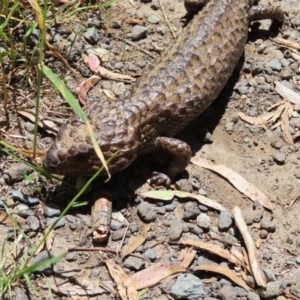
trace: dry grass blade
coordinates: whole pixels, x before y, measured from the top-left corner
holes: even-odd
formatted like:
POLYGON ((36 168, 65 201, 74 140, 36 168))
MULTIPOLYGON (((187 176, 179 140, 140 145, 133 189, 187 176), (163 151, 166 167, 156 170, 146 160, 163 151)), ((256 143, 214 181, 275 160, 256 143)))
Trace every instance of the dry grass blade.
POLYGON ((247 291, 251 291, 252 289, 246 284, 244 280, 236 275, 232 270, 227 267, 219 265, 202 265, 194 268, 194 270, 197 270, 206 271, 218 273, 227 277, 233 281, 235 283, 243 288, 247 291))
POLYGON ((234 255, 227 250, 223 249, 219 246, 211 243, 205 242, 199 240, 197 241, 189 239, 184 239, 180 241, 180 244, 185 245, 187 245, 202 249, 204 249, 217 255, 221 257, 226 259, 232 263, 239 265, 244 266, 244 262, 239 259, 234 255))
POLYGON ((124 246, 122 253, 122 257, 124 258, 125 257, 134 251, 141 245, 144 243, 147 237, 147 234, 148 232, 151 228, 150 224, 147 224, 144 228, 142 234, 137 236, 133 236, 129 238, 128 244, 124 246))

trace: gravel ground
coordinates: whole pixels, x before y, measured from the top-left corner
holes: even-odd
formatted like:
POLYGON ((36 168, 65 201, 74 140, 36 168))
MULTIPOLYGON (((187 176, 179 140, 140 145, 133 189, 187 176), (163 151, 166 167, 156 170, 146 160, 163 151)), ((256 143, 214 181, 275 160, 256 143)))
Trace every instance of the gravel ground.
MULTIPOLYGON (((92 243, 93 221, 91 215, 91 205, 94 192, 104 187, 104 182, 94 182, 90 191, 80 198, 84 201, 89 201, 90 205, 71 210, 56 226, 52 239, 51 251, 41 251, 34 259, 39 261, 75 247, 88 248, 100 246, 115 250, 119 249, 124 236, 126 245, 130 237, 140 235, 146 224, 151 224, 145 242, 130 255, 122 260, 114 254, 104 251, 105 255, 117 261, 128 275, 132 275, 156 263, 167 262, 172 265, 180 265, 179 255, 184 247, 178 243, 184 239, 198 240, 216 245, 226 250, 234 248, 241 254, 244 248, 244 241, 235 224, 231 211, 236 206, 240 207, 258 252, 258 258, 268 283, 266 291, 259 289, 251 273, 235 266, 229 261, 203 249, 198 249, 187 271, 165 279, 146 289, 140 299, 166 300, 171 299, 250 299, 300 299, 300 206, 298 186, 300 178, 299 144, 290 145, 283 138, 281 127, 272 128, 272 124, 264 128, 246 123, 239 116, 239 112, 251 117, 260 117, 273 105, 283 100, 274 89, 277 80, 300 95, 300 60, 293 58, 287 48, 278 46, 268 30, 270 22, 264 21, 252 27, 244 55, 221 95, 205 113, 179 134, 179 138, 191 145, 195 159, 200 157, 210 160, 216 165, 224 165, 238 173, 270 199, 273 206, 273 213, 266 209, 257 201, 253 202, 237 190, 225 179, 212 171, 191 164, 187 169, 188 176, 174 183, 177 190, 204 196, 216 201, 228 210, 221 212, 189 198, 183 199, 176 197, 169 201, 143 199, 140 194, 152 190, 143 177, 149 168, 148 157, 143 157, 122 173, 115 176, 105 187, 113 197, 113 213, 109 239, 106 243, 92 243), (205 265, 229 267, 241 276, 252 290, 247 291, 222 274, 192 270, 205 265)), ((157 0, 136 2, 118 1, 108 10, 101 10, 85 15, 85 21, 76 18, 69 22, 60 22, 49 31, 48 41, 64 56, 68 58, 72 71, 60 60, 52 55, 46 55, 46 65, 64 80, 70 90, 74 91, 83 81, 96 73, 89 68, 86 59, 91 50, 97 49, 101 54, 101 66, 112 72, 136 78, 174 39, 157 0)), ((22 229, 35 244, 40 238, 42 233, 60 213, 76 193, 74 189, 55 180, 50 181, 26 166, 1 153, 0 204, 6 203, 22 229)), ((66 256, 52 267, 42 271, 47 277, 51 288, 55 291, 55 284, 63 286, 59 293, 54 292, 54 299, 64 299, 70 294, 73 299, 117 299, 114 293, 116 289, 105 263, 106 259, 97 251, 69 251, 66 256), (84 292, 75 288, 81 285, 89 288, 84 292)), ((40 129, 38 146, 41 153, 48 148, 55 137, 53 132, 73 114, 49 82, 45 82, 42 94, 42 106, 43 118, 54 122, 50 130, 40 129)), ((33 124, 24 114, 18 115, 11 110, 9 125, 6 129, 5 141, 26 149, 32 149, 33 124)), ((296 0, 272 1, 281 7, 288 16, 282 30, 277 36, 300 44, 300 5, 296 0)), ((110 92, 117 98, 132 87, 129 79, 115 80, 103 77, 88 93, 87 101, 98 99, 103 92, 110 92)), ((40 296, 35 296, 21 285, 17 285, 14 290, 14 299, 47 299, 49 291, 46 282, 39 272, 30 276, 40 296)), ((182 29, 183 3, 164 0, 163 5, 173 31, 178 36, 182 29)), ((294 104, 289 122, 289 132, 293 138, 300 128, 300 105, 294 104)), ((0 223, 0 235, 9 238, 3 249, 8 249, 16 239, 12 229, 0 223)), ((16 100, 23 111, 32 109, 32 102, 23 104, 22 87, 16 82, 16 100)), ((29 50, 37 44, 39 31, 34 29, 30 36, 29 50)), ((65 178, 66 183, 82 186, 75 178, 65 178)), ((8 124, 5 116, 1 114, 1 126, 8 124)), ((20 30, 20 38, 25 34, 20 30)), ((23 241, 18 247, 26 245, 23 241)))

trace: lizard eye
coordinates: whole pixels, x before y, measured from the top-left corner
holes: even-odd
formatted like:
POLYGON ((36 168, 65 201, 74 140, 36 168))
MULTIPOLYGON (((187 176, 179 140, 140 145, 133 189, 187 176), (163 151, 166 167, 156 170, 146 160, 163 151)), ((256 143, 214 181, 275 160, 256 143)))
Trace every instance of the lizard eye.
POLYGON ((76 156, 76 160, 80 162, 83 162, 87 160, 88 159, 88 155, 86 154, 79 154, 76 156))

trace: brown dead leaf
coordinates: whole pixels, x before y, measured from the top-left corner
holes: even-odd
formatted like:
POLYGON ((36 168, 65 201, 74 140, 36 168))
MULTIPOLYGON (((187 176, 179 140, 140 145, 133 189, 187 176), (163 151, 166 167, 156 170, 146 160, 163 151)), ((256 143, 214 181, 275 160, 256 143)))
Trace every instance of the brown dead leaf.
POLYGON ((288 145, 293 145, 294 143, 293 139, 289 131, 289 113, 286 111, 285 110, 282 114, 281 118, 282 118, 281 126, 282 132, 282 137, 286 143, 290 144, 288 145))
POLYGON ((276 37, 274 40, 278 43, 280 44, 288 47, 291 48, 298 50, 300 50, 300 44, 284 39, 280 37, 276 37))
MULTIPOLYGON (((58 126, 53 122, 44 118, 44 117, 40 112, 39 114, 39 118, 38 123, 39 127, 43 128, 44 129, 49 133, 57 133, 59 130, 58 126)), ((28 109, 26 110, 20 110, 16 111, 22 116, 28 119, 33 123, 35 122, 35 111, 33 110, 28 109)))
POLYGON ((289 101, 294 104, 300 104, 300 95, 295 92, 278 81, 275 81, 275 89, 278 94, 283 98, 288 100, 289 101))
POLYGON ((99 76, 94 75, 89 78, 85 80, 76 88, 76 92, 78 95, 79 100, 84 106, 86 103, 86 96, 89 90, 101 79, 99 76))
POLYGON ((248 197, 253 201, 258 201, 265 207, 271 210, 273 209, 272 204, 269 198, 262 192, 254 186, 248 182, 240 175, 231 169, 223 165, 215 165, 211 162, 205 159, 201 158, 194 158, 194 156, 191 160, 192 163, 198 166, 209 169, 219 174, 227 179, 235 188, 248 197))
POLYGON ((134 82, 136 81, 136 78, 134 78, 131 76, 123 74, 116 73, 112 72, 101 66, 100 65, 96 71, 99 75, 105 78, 116 80, 120 80, 134 82))
POLYGON ((6 212, 2 211, 0 213, 0 224, 4 224, 8 226, 9 227, 13 227, 14 225, 14 224, 10 217, 6 212))
POLYGON ((252 117, 248 116, 241 112, 238 112, 238 117, 239 115, 240 119, 250 124, 258 126, 264 128, 266 128, 264 120, 260 117, 252 117))
POLYGON ((139 290, 155 285, 163 279, 177 273, 184 272, 185 268, 181 266, 177 266, 171 265, 167 262, 165 261, 161 261, 161 262, 154 264, 151 266, 147 268, 132 275, 131 274, 131 279, 135 284, 136 289, 139 290))
POLYGON ((180 262, 180 266, 185 267, 183 268, 188 268, 189 266, 193 261, 197 252, 191 247, 184 247, 186 248, 182 249, 177 260, 180 262))
POLYGON ((239 265, 244 266, 244 261, 239 259, 239 258, 231 253, 227 250, 223 249, 219 246, 215 244, 210 243, 201 241, 199 240, 197 241, 189 239, 184 239, 180 241, 180 244, 192 246, 202 249, 204 249, 217 255, 224 258, 233 263, 239 265))
POLYGON ((142 234, 137 236, 131 236, 128 241, 128 244, 124 246, 123 250, 122 251, 122 258, 126 257, 128 255, 134 251, 141 245, 144 243, 147 237, 147 234, 151 227, 150 224, 146 224, 144 228, 142 234))
POLYGON ((221 274, 225 276, 231 280, 235 283, 243 288, 247 291, 252 291, 252 289, 248 286, 244 280, 236 275, 232 270, 225 266, 217 265, 202 265, 194 268, 194 270, 199 270, 213 272, 221 274))
POLYGON ((110 274, 114 280, 117 286, 118 292, 122 300, 137 300, 139 299, 137 291, 135 287, 135 284, 133 280, 129 276, 121 267, 120 265, 116 264, 113 260, 109 259, 106 259, 105 261, 108 268, 110 274))
POLYGON ((169 201, 173 199, 176 196, 180 198, 191 198, 196 200, 200 203, 207 206, 219 211, 227 211, 227 209, 220 204, 213 200, 208 198, 201 195, 198 195, 187 192, 179 191, 171 191, 173 190, 168 191, 152 190, 152 191, 141 193, 140 196, 147 198, 158 199, 162 201, 169 201))
POLYGON ((270 125, 276 123, 272 128, 277 128, 280 124, 280 122, 278 123, 283 112, 287 110, 289 110, 289 106, 290 106, 289 102, 285 100, 283 100, 269 107, 268 110, 269 112, 261 116, 257 117, 253 117, 247 116, 243 113, 241 112, 238 113, 239 117, 244 121, 250 124, 256 125, 265 129, 266 129, 267 125, 270 125))

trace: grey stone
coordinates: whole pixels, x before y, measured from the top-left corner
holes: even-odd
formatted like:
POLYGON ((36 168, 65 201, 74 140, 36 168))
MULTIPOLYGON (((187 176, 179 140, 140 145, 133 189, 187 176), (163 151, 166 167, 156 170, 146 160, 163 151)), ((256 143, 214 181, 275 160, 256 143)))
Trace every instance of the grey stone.
POLYGON ((149 222, 156 220, 157 214, 156 210, 154 206, 146 202, 141 202, 137 207, 137 212, 142 221, 149 222))
POLYGON ((60 215, 61 211, 60 209, 51 207, 44 205, 43 206, 44 215, 47 217, 51 217, 60 215))
POLYGON ((148 18, 149 23, 154 24, 158 24, 160 20, 160 18, 156 15, 150 15, 148 18))
POLYGON ((132 40, 134 40, 135 41, 146 37, 148 28, 144 26, 139 25, 135 25, 132 30, 131 35, 132 33, 132 40))
POLYGON ((20 288, 17 288, 15 294, 15 300, 26 300, 28 299, 26 295, 24 290, 20 288))
POLYGON ((13 190, 11 194, 12 198, 21 202, 32 205, 40 203, 38 198, 34 198, 24 194, 18 190, 13 190))
POLYGON ((113 230, 118 230, 122 228, 122 226, 123 228, 125 224, 122 222, 121 222, 117 219, 112 219, 111 221, 110 228, 113 230))
POLYGON ((276 278, 274 272, 272 270, 264 268, 263 270, 266 276, 267 282, 276 281, 276 278))
POLYGON ((234 287, 236 294, 237 297, 246 297, 248 293, 247 292, 246 290, 240 287, 236 286, 237 287, 234 287))
POLYGON ((293 75, 293 73, 291 69, 289 67, 288 69, 284 69, 282 73, 281 74, 281 78, 286 79, 290 79, 293 75))
POLYGON ((183 229, 183 225, 181 221, 177 219, 176 219, 171 222, 170 227, 169 239, 172 241, 176 241, 180 239, 183 229))
POLYGON ((122 82, 114 82, 112 85, 112 89, 115 95, 119 95, 120 96, 124 94, 126 90, 126 87, 124 83, 122 82))
POLYGON ((253 213, 253 217, 254 217, 253 221, 256 223, 260 222, 261 218, 262 220, 264 210, 262 209, 256 209, 258 210, 254 210, 253 213))
POLYGON ((34 216, 29 216, 27 219, 27 223, 32 231, 37 231, 40 227, 40 223, 38 218, 34 216))
MULTIPOLYGON (((50 251, 44 250, 39 253, 30 261, 29 266, 32 266, 45 260, 53 257, 52 253, 50 251)), ((47 266, 39 268, 36 272, 43 272, 52 268, 50 265, 47 266)))
POLYGON ((87 41, 88 42, 93 45, 97 43, 99 39, 99 35, 96 28, 94 26, 89 28, 88 28, 84 34, 84 36, 87 41))
POLYGON ((72 262, 70 261, 75 261, 77 258, 77 253, 75 252, 68 252, 65 257, 66 260, 72 262))
MULTIPOLYGON (((56 229, 57 228, 64 227, 65 225, 65 220, 63 216, 57 223, 54 228, 56 229)), ((46 218, 46 225, 47 227, 53 224, 58 218, 57 217, 53 217, 51 218, 46 218)))
POLYGON ((260 300, 260 298, 258 294, 254 292, 248 292, 247 297, 248 300, 260 300))
POLYGON ((195 219, 201 212, 196 202, 192 201, 187 203, 186 204, 184 207, 184 214, 183 218, 186 222, 187 221, 191 219, 195 219))
POLYGON ((34 46, 36 46, 38 44, 39 40, 40 33, 39 29, 36 28, 32 30, 32 31, 29 35, 27 40, 29 45, 34 46))
POLYGON ((34 131, 34 127, 35 127, 33 123, 30 122, 26 122, 24 126, 25 126, 25 128, 28 132, 33 133, 34 131))
POLYGON ((172 204, 167 204, 165 207, 167 212, 170 212, 175 210, 176 206, 176 204, 174 203, 170 203, 172 204))
POLYGON ((92 270, 92 274, 94 277, 98 277, 100 274, 100 270, 96 268, 93 268, 92 270))
POLYGON ((122 23, 121 22, 120 20, 112 20, 111 23, 111 27, 116 29, 121 28, 122 23))
POLYGON ((182 179, 177 181, 176 181, 175 185, 178 190, 186 192, 192 192, 193 190, 193 189, 192 185, 190 181, 186 179, 182 179))
POLYGON ((157 10, 160 9, 160 5, 158 1, 154 0, 152 0, 151 7, 153 10, 157 10))
POLYGON ((202 297, 206 296, 207 292, 206 288, 204 286, 202 281, 197 277, 191 274, 182 274, 177 277, 176 281, 172 287, 171 290, 171 294, 175 299, 179 299, 196 300, 202 297))
POLYGON ((196 222, 197 220, 197 225, 201 228, 205 229, 209 229, 211 225, 211 221, 210 217, 203 213, 200 213, 199 217, 198 215, 196 222))
POLYGON ((252 71, 253 75, 255 75, 263 72, 264 68, 264 66, 262 62, 255 62, 252 66, 252 71))
POLYGON ((247 225, 253 224, 254 218, 254 212, 253 210, 249 208, 250 209, 243 210, 242 213, 245 221, 247 225))
MULTIPOLYGON (((201 211, 202 212, 208 212, 209 210, 207 206, 201 204, 200 203, 199 208, 201 211)), ((200 195, 200 190, 199 193, 200 195)))
MULTIPOLYGON (((199 194, 200 195, 206 197, 207 197, 207 193, 202 187, 201 190, 200 188, 198 192, 199 194)), ((200 203, 199 208, 202 210, 203 206, 204 205, 202 205, 200 203), (202 207, 201 209, 200 206, 202 206, 202 207)))
POLYGON ((76 217, 83 221, 84 224, 91 228, 92 226, 92 221, 91 216, 81 214, 77 214, 76 217))
POLYGON ((144 268, 145 266, 145 261, 142 259, 135 257, 129 256, 131 257, 126 258, 124 262, 124 266, 127 268, 131 270, 138 271, 144 268))
POLYGON ((13 209, 13 213, 17 214, 22 217, 25 218, 29 217, 30 216, 34 216, 35 214, 35 212, 30 209, 29 208, 27 205, 23 204, 19 204, 13 209))
POLYGON ((233 132, 234 128, 234 122, 227 122, 225 125, 225 130, 230 134, 233 132))
POLYGON ((124 235, 124 229, 118 229, 120 230, 115 230, 111 232, 111 238, 113 241, 117 241, 122 239, 124 235))
POLYGON ((111 90, 112 89, 112 85, 110 81, 106 80, 103 80, 102 82, 102 79, 100 84, 103 89, 111 90))
POLYGON ((211 264, 211 261, 203 256, 199 256, 196 262, 196 265, 199 266, 203 265, 207 265, 211 264))
POLYGON ((219 216, 219 220, 218 225, 220 230, 226 230, 232 225, 232 221, 231 214, 227 211, 222 211, 219 216))
POLYGON ((134 64, 132 62, 128 62, 127 65, 127 67, 129 71, 138 72, 140 70, 139 67, 138 67, 134 64))
POLYGON ((255 287, 255 281, 253 277, 254 276, 248 275, 247 274, 246 281, 247 285, 254 289, 255 287))
POLYGON ((273 155, 273 160, 278 164, 284 164, 286 159, 286 155, 285 154, 281 152, 278 152, 273 155))
POLYGON ((114 66, 115 68, 116 69, 120 70, 125 66, 123 62, 117 62, 117 64, 116 62, 114 66))
POLYGON ((264 229, 268 231, 269 232, 275 232, 276 228, 276 226, 275 222, 272 221, 267 218, 263 218, 260 225, 261 229, 264 229))
POLYGON ((156 259, 156 252, 154 250, 150 249, 148 249, 144 254, 145 257, 151 261, 155 261, 156 259))
POLYGON ((281 289, 280 289, 282 282, 278 281, 274 282, 271 282, 267 283, 266 289, 260 288, 256 290, 260 297, 261 297, 264 299, 268 298, 275 297, 281 294, 281 289))
POLYGON ((203 231, 200 227, 195 224, 189 223, 187 223, 188 228, 188 232, 189 230, 190 232, 195 234, 199 236, 199 235, 203 233, 203 231))
POLYGON ((281 71, 282 67, 282 65, 280 61, 276 59, 272 60, 269 62, 269 67, 273 69, 271 70, 277 71, 281 71))
POLYGON ((230 285, 223 285, 218 292, 218 294, 221 298, 223 300, 235 300, 236 298, 236 292, 234 287, 230 285))
POLYGON ((290 290, 289 289, 290 294, 294 295, 295 297, 300 298, 300 285, 299 280, 297 284, 295 284, 291 285, 290 290))
POLYGON ((237 89, 240 94, 243 95, 248 93, 248 87, 244 85, 243 86, 239 86, 237 89))

